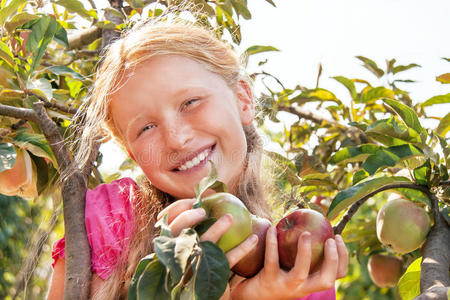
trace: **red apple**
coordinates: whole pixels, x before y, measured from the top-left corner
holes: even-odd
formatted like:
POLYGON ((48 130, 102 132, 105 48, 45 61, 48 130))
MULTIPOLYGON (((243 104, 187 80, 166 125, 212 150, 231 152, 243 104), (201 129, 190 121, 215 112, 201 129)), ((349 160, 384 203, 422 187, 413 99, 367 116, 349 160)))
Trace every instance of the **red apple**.
POLYGON ((389 288, 395 286, 402 275, 402 260, 399 258, 391 255, 375 254, 369 258, 368 265, 368 269, 370 277, 375 284, 376 285, 381 288, 389 288))
POLYGON ((265 250, 266 236, 268 228, 271 226, 271 222, 267 219, 252 215, 252 232, 258 236, 258 241, 256 246, 243 258, 232 268, 232 271, 239 275, 244 277, 249 278, 257 274, 262 268, 264 264, 265 250))
POLYGON ((311 245, 312 255, 311 260, 310 273, 316 270, 323 260, 324 246, 325 241, 330 238, 334 238, 333 230, 328 220, 319 212, 309 209, 300 209, 291 213, 279 221, 276 227, 277 231, 278 248, 280 264, 282 268, 289 270, 294 266, 297 253, 297 245, 300 235, 304 232, 310 232, 311 236, 311 245))

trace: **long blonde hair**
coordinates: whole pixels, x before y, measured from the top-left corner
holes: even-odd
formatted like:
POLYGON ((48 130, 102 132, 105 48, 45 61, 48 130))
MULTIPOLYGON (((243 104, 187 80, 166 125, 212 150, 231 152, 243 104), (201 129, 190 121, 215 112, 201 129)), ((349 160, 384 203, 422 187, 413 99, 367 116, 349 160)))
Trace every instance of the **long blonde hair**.
MULTIPOLYGON (((220 75, 226 82, 230 88, 236 86, 240 80, 249 80, 243 73, 239 58, 230 46, 216 38, 212 31, 176 17, 164 20, 150 21, 135 26, 112 44, 106 52, 97 73, 95 83, 89 103, 86 103, 82 130, 78 141, 75 161, 82 167, 87 164, 90 152, 95 143, 105 137, 113 136, 125 147, 124 141, 114 124, 108 108, 111 95, 120 88, 126 73, 140 63, 147 60, 156 55, 164 55, 173 54, 185 56, 201 63, 210 71, 220 75)), ((152 239, 157 233, 153 226, 156 220, 157 213, 174 200, 172 196, 159 190, 145 178, 138 182, 140 188, 137 202, 133 204, 135 216, 136 231, 131 240, 127 252, 123 254, 110 278, 106 280, 92 298, 97 299, 118 299, 125 298, 131 278, 140 259, 152 251, 152 239)), ((260 177, 260 170, 262 150, 262 141, 253 125, 244 125, 243 129, 247 140, 247 153, 244 167, 242 172, 236 180, 237 186, 235 193, 253 213, 270 219, 269 207, 265 199, 260 177)))

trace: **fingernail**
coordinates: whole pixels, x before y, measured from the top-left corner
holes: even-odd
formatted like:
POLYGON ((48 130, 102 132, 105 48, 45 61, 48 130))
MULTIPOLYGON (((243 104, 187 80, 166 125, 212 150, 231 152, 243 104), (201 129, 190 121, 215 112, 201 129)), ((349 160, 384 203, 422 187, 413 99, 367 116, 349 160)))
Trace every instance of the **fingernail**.
POLYGON ((197 208, 193 210, 200 216, 204 216, 206 215, 206 211, 202 208, 197 208))
POLYGON ((232 214, 228 213, 224 215, 224 217, 225 215, 227 219, 231 222, 233 221, 233 217, 232 214))
POLYGON ((329 238, 326 242, 328 247, 334 247, 336 246, 335 241, 335 240, 330 238, 330 240, 329 238))
POLYGON ((344 243, 343 239, 341 235, 336 235, 337 240, 341 243, 344 243))
POLYGON ((257 242, 258 238, 259 237, 255 234, 252 234, 249 238, 249 240, 251 244, 255 244, 257 242))
POLYGON ((312 235, 308 232, 304 232, 306 233, 303 233, 302 238, 304 242, 310 242, 311 236, 312 235))

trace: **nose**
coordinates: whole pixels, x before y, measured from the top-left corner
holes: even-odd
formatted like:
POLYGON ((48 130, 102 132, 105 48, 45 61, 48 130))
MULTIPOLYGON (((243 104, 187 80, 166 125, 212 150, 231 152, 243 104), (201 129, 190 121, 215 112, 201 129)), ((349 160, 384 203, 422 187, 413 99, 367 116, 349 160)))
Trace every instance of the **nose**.
POLYGON ((194 137, 194 133, 191 126, 185 122, 172 122, 166 125, 165 136, 166 134, 166 144, 168 148, 173 150, 177 150, 185 148, 194 137))

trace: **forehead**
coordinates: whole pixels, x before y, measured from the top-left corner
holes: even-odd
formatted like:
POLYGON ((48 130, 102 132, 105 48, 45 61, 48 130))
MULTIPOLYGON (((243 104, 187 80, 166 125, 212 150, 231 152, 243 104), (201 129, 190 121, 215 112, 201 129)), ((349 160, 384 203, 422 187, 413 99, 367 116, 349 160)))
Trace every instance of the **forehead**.
POLYGON ((191 86, 202 86, 206 88, 215 88, 219 85, 222 86, 226 84, 221 76, 208 70, 206 64, 184 56, 178 55, 157 55, 124 72, 124 73, 112 95, 112 99, 119 98, 125 95, 129 99, 130 93, 137 97, 140 92, 144 96, 172 93, 176 93, 191 86))

